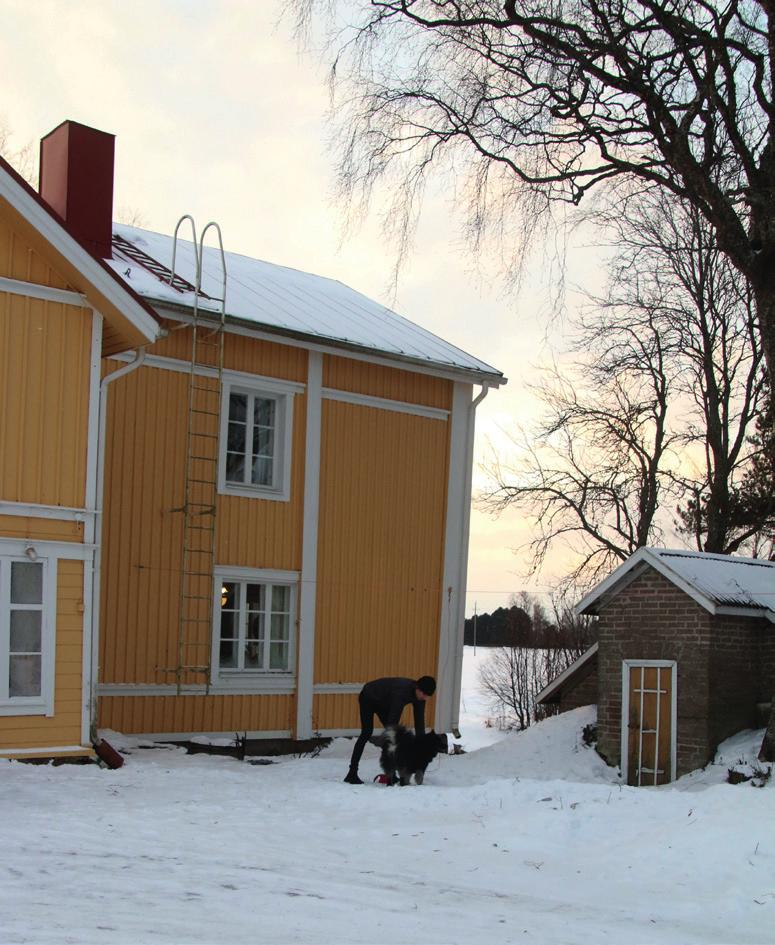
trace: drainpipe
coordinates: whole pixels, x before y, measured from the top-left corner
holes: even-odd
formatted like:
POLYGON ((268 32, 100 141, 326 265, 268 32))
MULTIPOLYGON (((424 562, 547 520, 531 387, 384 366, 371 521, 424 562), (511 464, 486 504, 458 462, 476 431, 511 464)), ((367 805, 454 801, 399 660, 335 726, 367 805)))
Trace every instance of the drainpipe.
POLYGON ((101 587, 101 567, 104 495, 105 436, 107 413, 108 388, 115 381, 137 370, 145 360, 146 350, 144 346, 136 348, 134 360, 101 379, 99 391, 98 444, 95 525, 95 546, 92 592, 91 648, 90 699, 91 711, 90 734, 93 745, 97 743, 97 679, 99 655, 99 614, 101 587))
MULTIPOLYGON (((467 578, 470 529, 470 510, 471 506, 475 420, 476 409, 489 392, 489 384, 485 381, 480 392, 470 405, 467 427, 466 462, 465 476, 464 509, 468 509, 468 514, 463 516, 463 525, 461 539, 460 569, 458 586, 462 589, 466 586, 467 578)), ((453 691, 459 703, 462 680, 462 635, 458 644, 460 649, 459 658, 454 661, 454 669, 453 691)), ((459 610, 456 623, 462 627, 465 617, 465 595, 461 594, 459 600, 459 610)), ((452 731, 455 738, 462 737, 456 726, 452 731)), ((454 711, 453 719, 458 716, 459 709, 454 711)))

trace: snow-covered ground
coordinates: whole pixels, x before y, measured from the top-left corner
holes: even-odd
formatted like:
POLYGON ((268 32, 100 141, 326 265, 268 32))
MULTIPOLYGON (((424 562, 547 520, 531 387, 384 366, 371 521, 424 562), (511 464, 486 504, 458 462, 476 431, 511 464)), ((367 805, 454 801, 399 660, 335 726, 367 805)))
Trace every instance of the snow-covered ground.
MULTIPOLYGON (((464 685, 463 743, 477 750, 436 760, 422 787, 349 786, 343 783, 351 743, 341 738, 317 757, 285 758, 264 766, 170 748, 142 748, 133 739, 111 736, 128 754, 123 768, 112 772, 93 766, 36 766, 0 761, 0 941, 7 943, 407 943, 775 943, 775 785, 725 784, 728 767, 756 756, 762 732, 742 734, 722 745, 716 764, 660 789, 630 789, 581 741, 581 729, 595 717, 589 708, 548 720, 522 734, 501 736, 482 725, 487 705, 476 695, 471 651, 467 652, 464 685)), ((367 777, 377 772, 376 751, 368 746, 360 772, 367 777)))

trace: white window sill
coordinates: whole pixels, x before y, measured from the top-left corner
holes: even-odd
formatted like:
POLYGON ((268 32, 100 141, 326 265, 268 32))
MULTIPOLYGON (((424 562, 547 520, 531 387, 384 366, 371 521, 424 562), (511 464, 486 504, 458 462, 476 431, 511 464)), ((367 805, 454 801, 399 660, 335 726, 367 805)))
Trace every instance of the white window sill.
POLYGON ((227 483, 219 485, 219 494, 266 500, 288 502, 290 498, 289 490, 285 489, 274 489, 263 487, 253 487, 227 483))
POLYGON ((290 692, 295 691, 296 682, 294 673, 280 672, 259 674, 242 672, 228 673, 221 672, 213 678, 210 691, 216 693, 220 691, 225 692, 255 693, 290 692))
POLYGON ((38 699, 26 701, 16 700, 5 702, 0 702, 0 716, 53 716, 53 711, 48 704, 38 699))

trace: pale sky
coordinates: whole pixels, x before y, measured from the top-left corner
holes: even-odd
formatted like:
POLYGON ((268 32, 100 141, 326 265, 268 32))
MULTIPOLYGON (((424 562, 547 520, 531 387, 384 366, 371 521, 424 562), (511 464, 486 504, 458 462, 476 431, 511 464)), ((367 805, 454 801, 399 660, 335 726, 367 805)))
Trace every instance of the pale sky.
MULTIPOLYGON (((329 153, 328 96, 324 64, 299 50, 288 22, 279 22, 284 3, 273 0, 0 0, 0 121, 12 132, 12 147, 35 142, 67 118, 116 134, 115 217, 124 208, 141 213, 144 227, 170 234, 181 214, 192 213, 200 230, 209 219, 219 222, 227 250, 336 278, 395 310, 497 368, 509 378, 508 386, 491 392, 477 411, 474 492, 486 482, 479 465, 489 457, 488 441, 508 451, 503 432, 528 419, 536 404, 524 384, 546 352, 543 346, 549 305, 538 278, 528 278, 520 295, 507 294, 498 279, 497 267, 477 273, 459 231, 453 208, 440 187, 430 196, 409 260, 402 270, 395 297, 390 286, 394 256, 386 248, 376 212, 356 231, 344 232, 344 207, 334 199, 334 156, 329 153)), ((472 512, 467 614, 506 605, 512 592, 550 588, 553 574, 547 569, 538 585, 525 581, 526 557, 513 551, 530 538, 530 527, 514 512, 496 519, 476 509, 472 512)))

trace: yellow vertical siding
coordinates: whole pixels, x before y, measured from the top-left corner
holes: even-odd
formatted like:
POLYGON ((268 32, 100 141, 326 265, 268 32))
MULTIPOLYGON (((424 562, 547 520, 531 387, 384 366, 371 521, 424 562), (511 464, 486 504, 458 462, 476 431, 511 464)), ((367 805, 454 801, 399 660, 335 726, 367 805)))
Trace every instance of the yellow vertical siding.
POLYGON ((144 368, 116 381, 109 389, 105 469, 101 613, 101 682, 127 682, 164 683, 173 678, 159 671, 176 665, 177 651, 179 577, 182 549, 182 516, 172 510, 182 505, 187 393, 186 375, 144 368))
MULTIPOLYGON (((226 369, 302 382, 306 381, 307 353, 305 349, 252 338, 228 332, 225 337, 224 354, 224 365, 226 369)), ((169 333, 158 341, 147 350, 151 354, 188 362, 191 357, 191 330, 180 322, 167 321, 163 324, 169 333)), ((205 349, 200 354, 204 359, 208 353, 205 349)), ((213 364, 215 355, 211 350, 210 357, 213 364)))
POLYGON ((5 221, 0 220, 0 276, 17 280, 30 282, 51 287, 65 289, 70 287, 65 279, 50 266, 43 255, 34 248, 5 221))
POLYGON ((287 732, 293 729, 295 721, 295 699, 291 695, 229 696, 149 696, 139 697, 111 696, 100 699, 100 725, 128 733, 240 732, 245 731, 287 732))
MULTIPOLYGON (((313 730, 321 732, 346 729, 356 729, 360 728, 358 697, 357 693, 338 694, 334 693, 315 694, 313 704, 313 730)), ((413 726, 414 722, 413 711, 411 705, 405 708, 400 721, 407 726, 413 726)), ((426 725, 430 728, 435 710, 433 702, 429 701, 426 705, 425 714, 426 725)), ((379 724, 377 719, 374 724, 379 724)))
POLYGON ((62 520, 20 516, 0 515, 0 536, 12 538, 24 538, 41 541, 70 541, 83 542, 84 527, 83 523, 62 520))
POLYGON ((338 694, 327 693, 315 695, 313 701, 313 731, 322 731, 348 729, 354 727, 359 717, 358 699, 357 694, 338 694))
MULTIPOLYGON (((177 665, 179 586, 182 555, 182 516, 178 510, 183 501, 188 379, 187 374, 143 367, 110 387, 104 502, 101 682, 171 684, 176 678, 168 671, 177 665)), ((216 564, 241 567, 301 570, 305 417, 305 396, 295 395, 291 500, 287 502, 218 496, 216 564)))
MULTIPOLYGON (((380 675, 433 673, 437 661, 443 566, 449 426, 447 421, 323 399, 316 630, 314 682, 357 682, 380 675)), ((146 367, 118 381, 109 394, 103 569, 101 683, 170 684, 175 676, 161 671, 177 664, 178 599, 182 536, 180 514, 171 511, 182 503, 188 375, 146 367)), ((217 565, 301 570, 306 395, 295 394, 291 502, 218 497, 217 565)), ((174 696, 101 696, 99 724, 128 732, 279 731, 295 729, 294 695, 174 696)), ((342 358, 324 357, 324 386, 449 410, 453 385, 445 380, 342 358)), ((227 334, 226 368, 305 382, 307 355, 304 350, 227 334)), ((357 721, 357 697, 333 694, 314 697, 314 725, 320 729, 351 728, 357 721)), ((156 343, 150 353, 185 360, 190 354, 187 328, 156 343)))
POLYGON ((453 385, 451 381, 427 375, 343 357, 325 355, 323 365, 323 386, 329 388, 444 409, 451 409, 453 385))
POLYGON ((0 292, 0 427, 0 496, 9 501, 80 507, 84 506, 87 442, 92 316, 90 310, 0 292))
POLYGON ((58 585, 57 589, 55 698, 54 715, 49 718, 41 716, 0 716, 0 745, 5 749, 22 748, 26 749, 81 745, 82 670, 84 626, 83 621, 83 561, 59 560, 57 568, 58 585))
POLYGON ((323 406, 316 627, 315 682, 360 682, 376 676, 432 673, 437 663, 442 576, 447 470, 448 424, 444 421, 326 400, 323 406))

